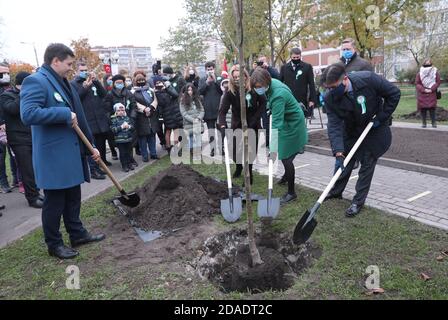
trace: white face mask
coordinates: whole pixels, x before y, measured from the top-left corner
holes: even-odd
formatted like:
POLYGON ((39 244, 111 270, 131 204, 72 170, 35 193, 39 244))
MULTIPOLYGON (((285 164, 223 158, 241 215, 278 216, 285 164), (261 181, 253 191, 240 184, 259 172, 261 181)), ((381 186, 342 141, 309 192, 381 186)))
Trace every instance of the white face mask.
POLYGON ((132 81, 131 80, 127 80, 125 81, 126 85, 127 86, 128 86, 132 85, 132 81))
POLYGON ((0 83, 7 84, 11 83, 10 82, 10 75, 5 73, 4 75, 3 73, 3 77, 0 79, 0 83))

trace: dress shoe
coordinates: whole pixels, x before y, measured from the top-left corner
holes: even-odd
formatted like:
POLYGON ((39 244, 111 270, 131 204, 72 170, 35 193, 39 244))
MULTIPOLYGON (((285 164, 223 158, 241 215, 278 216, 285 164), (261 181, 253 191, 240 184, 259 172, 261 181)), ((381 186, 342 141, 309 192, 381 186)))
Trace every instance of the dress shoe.
POLYGON ((56 257, 60 259, 70 259, 74 258, 79 255, 79 252, 73 249, 62 245, 58 247, 50 249, 49 247, 48 252, 51 257, 52 256, 56 257))
POLYGON ((122 171, 127 173, 128 171, 129 173, 129 168, 127 166, 123 166, 122 169, 122 171))
POLYGON ((98 172, 94 172, 92 173, 91 174, 91 178, 93 179, 102 180, 106 179, 105 175, 103 175, 98 172))
POLYGON ((109 167, 112 166, 112 163, 106 160, 105 162, 104 160, 105 165, 109 167))
POLYGON ((290 194, 288 193, 284 195, 280 200, 280 205, 284 205, 296 199, 297 199, 297 194, 290 194))
POLYGON ((329 194, 324 200, 324 202, 331 199, 343 199, 341 194, 329 194))
POLYGON ((75 240, 71 240, 71 246, 74 247, 93 242, 97 242, 101 241, 105 239, 105 235, 103 234, 94 235, 88 234, 87 236, 80 239, 75 240))
POLYGON ((349 217, 353 217, 359 214, 363 206, 364 205, 360 205, 354 204, 352 203, 350 207, 346 210, 346 216, 349 217))
POLYGON ((154 156, 149 157, 154 160, 159 160, 160 158, 156 155, 154 156))
POLYGON ((129 164, 128 166, 129 170, 132 170, 133 172, 134 168, 133 164, 129 164))
POLYGON ((286 185, 287 183, 287 181, 285 177, 282 177, 277 183, 277 185, 286 185))
POLYGON ((138 163, 134 160, 136 159, 131 159, 131 163, 130 164, 135 167, 138 167, 138 163))
POLYGON ((33 208, 40 209, 43 207, 43 201, 39 198, 38 198, 34 200, 29 202, 29 206, 33 208))
POLYGON ((11 187, 8 185, 4 185, 0 187, 2 193, 8 193, 12 192, 11 187))

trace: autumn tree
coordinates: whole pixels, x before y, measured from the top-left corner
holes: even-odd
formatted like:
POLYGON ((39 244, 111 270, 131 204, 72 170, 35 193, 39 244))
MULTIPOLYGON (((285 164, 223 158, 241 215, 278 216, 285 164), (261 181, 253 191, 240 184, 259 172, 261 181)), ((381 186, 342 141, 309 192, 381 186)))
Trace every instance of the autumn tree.
POLYGON ((166 38, 161 38, 160 43, 160 48, 164 51, 163 62, 177 68, 187 65, 190 63, 201 63, 206 60, 205 53, 207 46, 204 42, 205 39, 199 30, 195 30, 193 26, 189 25, 187 20, 181 19, 177 27, 169 29, 169 36, 166 38))
POLYGON ((19 62, 14 62, 9 64, 10 76, 13 81, 15 81, 16 76, 18 73, 23 71, 24 72, 33 73, 35 70, 35 66, 34 68, 31 64, 19 62))
POLYGON ((72 40, 71 45, 70 45, 74 52, 76 61, 79 62, 83 62, 87 64, 89 70, 98 72, 101 65, 101 61, 98 56, 95 52, 91 51, 91 47, 87 38, 81 38, 78 40, 72 40))

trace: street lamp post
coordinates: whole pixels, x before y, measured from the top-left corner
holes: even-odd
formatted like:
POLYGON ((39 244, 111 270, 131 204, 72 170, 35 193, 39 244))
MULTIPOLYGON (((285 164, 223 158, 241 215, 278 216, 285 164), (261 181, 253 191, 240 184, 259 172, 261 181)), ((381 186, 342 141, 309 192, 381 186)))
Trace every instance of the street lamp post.
POLYGON ((36 47, 34 41, 33 43, 25 42, 19 42, 22 44, 26 44, 31 45, 33 46, 36 62, 37 65, 35 66, 38 67, 40 66, 39 63, 36 47))

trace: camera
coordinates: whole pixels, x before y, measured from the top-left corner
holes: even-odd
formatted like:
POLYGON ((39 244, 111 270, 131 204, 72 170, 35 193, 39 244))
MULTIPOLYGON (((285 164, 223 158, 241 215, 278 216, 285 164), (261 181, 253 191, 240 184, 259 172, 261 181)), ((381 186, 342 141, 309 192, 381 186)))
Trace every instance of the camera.
POLYGON ((257 66, 258 66, 262 67, 264 64, 264 62, 262 61, 257 61, 257 66))

